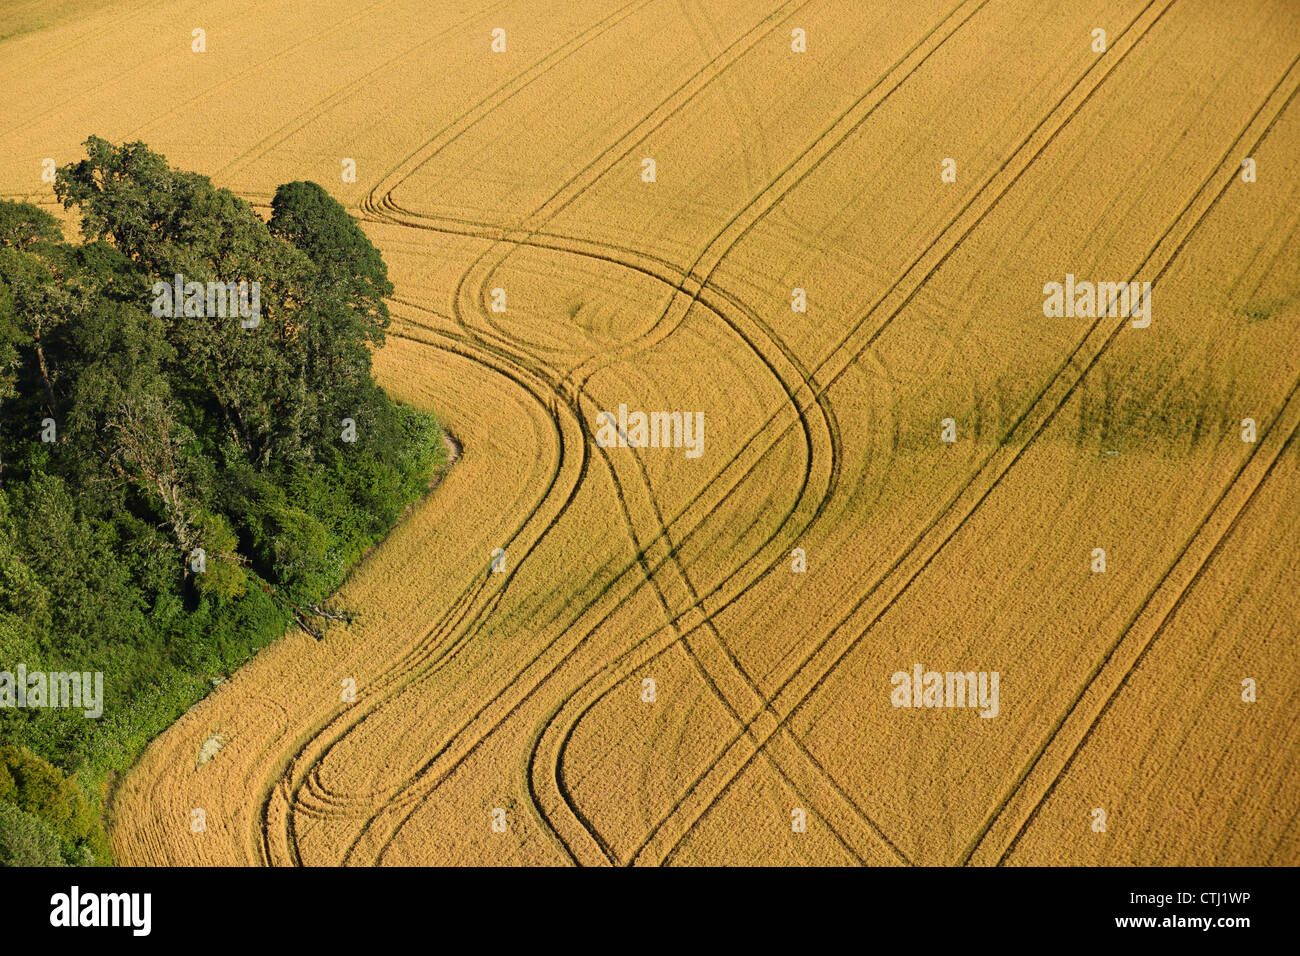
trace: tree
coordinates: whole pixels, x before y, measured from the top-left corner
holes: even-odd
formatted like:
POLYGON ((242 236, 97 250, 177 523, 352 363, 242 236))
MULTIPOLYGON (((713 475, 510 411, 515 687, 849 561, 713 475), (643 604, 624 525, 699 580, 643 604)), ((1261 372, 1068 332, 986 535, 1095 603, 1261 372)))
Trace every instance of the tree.
POLYGON ((181 456, 190 437, 175 421, 172 404, 164 394, 156 391, 123 397, 106 425, 113 437, 109 449, 110 460, 122 476, 156 498, 183 554, 188 555, 199 546, 200 540, 188 494, 185 490, 181 470, 181 456))
MULTIPOLYGON (((51 596, 36 574, 23 560, 16 547, 15 536, 10 520, 8 500, 4 493, 0 491, 0 621, 7 615, 38 628, 48 627, 51 596)), ((8 651, 13 649, 0 646, 0 651, 8 651)))
MULTIPOLYGON (((0 277, 0 421, 6 420, 9 416, 4 404, 17 396, 17 373, 21 363, 21 356, 18 348, 24 337, 21 331, 14 304, 12 292, 7 284, 0 277)), ((0 444, 0 479, 3 479, 4 459, 3 444, 0 444)))
POLYGON ((20 345, 28 345, 34 352, 46 397, 45 409, 51 415, 56 415, 55 377, 47 355, 47 345, 60 326, 74 316, 85 312, 93 295, 75 268, 57 246, 39 245, 21 249, 10 246, 0 247, 0 283, 5 289, 5 303, 0 308, 11 317, 6 323, 17 327, 5 335, 18 335, 20 345))
POLYGON ((93 800, 112 772, 125 770, 153 736, 203 696, 214 674, 229 673, 293 622, 322 639, 321 621, 351 621, 349 611, 324 605, 345 574, 423 491, 441 446, 437 424, 426 414, 395 405, 374 383, 369 359, 388 322, 386 267, 355 221, 317 185, 294 183, 277 193, 273 229, 245 202, 136 143, 116 146, 92 137, 85 159, 59 171, 55 193, 81 217, 82 242, 65 242, 57 220, 37 207, 0 201, 0 587, 0 660, 25 661, 29 670, 109 670, 102 720, 87 720, 71 708, 0 708, 0 803, 10 807, 0 825, 0 858, 51 860, 49 831, 58 838, 58 855, 70 863, 108 859, 93 800), (260 321, 250 328, 210 307, 176 311, 154 285, 171 286, 177 273, 187 282, 258 282, 260 321), (339 418, 356 419, 356 441, 341 442, 339 418), (57 419, 58 442, 42 441, 43 417, 57 419))
POLYGON ((61 841, 63 858, 69 862, 91 862, 110 858, 107 842, 97 816, 75 781, 26 748, 0 744, 0 800, 40 819, 61 841))
POLYGON ((37 816, 27 813, 10 803, 0 802, 0 866, 19 867, 50 866, 64 866, 58 835, 37 816))
POLYGON ((346 305, 354 317, 353 333, 359 341, 381 346, 391 318, 385 299, 394 292, 381 254, 340 203, 314 182, 299 181, 279 186, 272 201, 273 214, 269 226, 271 233, 285 239, 307 255, 318 271, 312 289, 337 299, 346 305))
POLYGON ((40 243, 53 243, 62 241, 62 233, 57 219, 47 212, 32 204, 9 201, 0 201, 0 246, 22 249, 40 243))
POLYGON ((247 203, 199 175, 169 168, 164 158, 138 142, 116 147, 96 136, 86 140, 87 158, 58 170, 54 191, 66 207, 79 206, 83 233, 90 239, 107 239, 139 267, 148 288, 156 282, 171 283, 178 274, 187 282, 258 283, 259 316, 255 327, 244 327, 237 315, 169 316, 165 332, 177 351, 178 368, 220 411, 230 435, 261 467, 273 460, 291 461, 308 457, 301 424, 315 397, 305 383, 305 353, 301 342, 302 310, 313 268, 306 256, 272 234, 247 203))
POLYGON ((273 199, 269 230, 304 253, 315 269, 304 306, 303 337, 307 384, 314 394, 331 397, 332 401, 321 402, 315 426, 316 434, 323 434, 345 416, 360 421, 369 413, 369 395, 365 387, 371 380, 371 348, 381 346, 391 318, 385 298, 394 291, 381 255, 348 212, 317 183, 300 181, 280 186, 273 199))

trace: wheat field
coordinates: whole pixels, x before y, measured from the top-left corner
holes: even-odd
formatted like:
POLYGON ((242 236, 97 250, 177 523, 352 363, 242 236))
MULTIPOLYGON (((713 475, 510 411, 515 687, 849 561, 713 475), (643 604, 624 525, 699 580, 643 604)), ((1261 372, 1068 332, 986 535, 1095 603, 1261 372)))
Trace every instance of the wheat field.
POLYGON ((1300 25, 1295 0, 913 0, 583 0, 311 0, 96 0, 0 14, 0 193, 59 211, 42 165, 76 160, 87 135, 142 142, 263 208, 281 182, 314 179, 347 206, 385 256, 394 285, 392 329, 374 368, 394 398, 436 411, 462 450, 446 478, 352 574, 338 598, 360 616, 321 642, 288 632, 174 724, 113 789, 110 836, 119 862, 142 865, 1300 864, 1300 562, 1300 25), (1045 315, 1046 285, 1066 279, 1150 284, 1148 326, 1127 315, 1045 315), (602 441, 600 428, 624 406, 702 422, 695 449, 602 441), (981 706, 929 706, 898 683, 915 670, 997 677, 981 706))

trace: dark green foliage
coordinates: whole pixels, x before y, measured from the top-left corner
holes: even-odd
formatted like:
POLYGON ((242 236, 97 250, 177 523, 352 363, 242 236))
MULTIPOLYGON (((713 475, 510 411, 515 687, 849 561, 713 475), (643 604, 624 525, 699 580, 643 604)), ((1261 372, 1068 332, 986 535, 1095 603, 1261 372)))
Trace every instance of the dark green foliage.
MULTIPOLYGON (((13 808, 36 820, 39 825, 10 812, 0 816, 0 861, 4 858, 6 844, 19 853, 36 853, 42 855, 44 865, 56 865, 60 862, 77 865, 90 865, 109 860, 109 848, 98 816, 78 784, 36 754, 23 747, 0 745, 0 808, 13 808), (49 836, 53 837, 60 859, 48 859, 49 836)), ((25 865, 15 859, 15 865, 25 865)))
POLYGON ((38 242, 57 242, 63 238, 57 219, 47 212, 29 204, 7 202, 0 205, 0 247, 24 248, 38 242))
POLYGON ((297 182, 279 187, 272 202, 271 233, 292 244, 310 259, 311 273, 301 313, 305 318, 298 335, 306 387, 316 397, 314 429, 317 436, 335 432, 341 419, 350 418, 365 426, 361 418, 376 406, 372 396, 370 347, 381 345, 390 316, 384 298, 393 291, 382 256, 343 207, 315 183, 297 182))
MULTIPOLYGON (((104 714, 95 720, 69 709, 0 707, 0 742, 75 776, 59 780, 98 803, 110 775, 127 767, 151 738, 297 618, 303 607, 324 601, 358 558, 379 541, 444 461, 439 429, 430 416, 394 404, 373 382, 369 351, 383 340, 391 288, 381 256, 345 210, 314 183, 292 183, 277 191, 269 226, 247 203, 201 176, 172 169, 139 142, 118 147, 91 137, 86 159, 59 170, 55 193, 82 215, 83 245, 66 244, 54 217, 30 205, 0 202, 0 670, 104 672, 104 714), (155 284, 171 285, 176 274, 191 282, 260 282, 260 323, 246 328, 235 315, 184 315, 156 306, 155 284), (343 440, 343 419, 354 422, 355 441, 343 440)), ((10 802, 0 848, 14 859, 44 858, 50 846, 42 825, 59 835, 64 860, 75 845, 104 862, 106 850, 65 834, 62 818, 0 794, 10 802)))
POLYGON ((280 186, 272 201, 273 214, 269 226, 272 233, 283 238, 305 253, 316 268, 313 284, 322 298, 329 298, 351 314, 355 329, 348 338, 382 345, 383 331, 389 323, 389 312, 384 299, 394 291, 381 255, 345 209, 316 183, 300 181, 280 186))

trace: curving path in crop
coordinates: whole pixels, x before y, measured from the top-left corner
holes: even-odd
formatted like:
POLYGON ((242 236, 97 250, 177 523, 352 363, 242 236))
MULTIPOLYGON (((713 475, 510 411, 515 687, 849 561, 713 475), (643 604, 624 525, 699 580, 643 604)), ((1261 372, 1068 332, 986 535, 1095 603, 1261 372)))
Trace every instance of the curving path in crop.
POLYGON ((278 182, 316 178, 349 205, 384 254, 396 287, 389 341, 374 359, 381 385, 442 416, 459 454, 443 482, 351 575, 338 598, 360 616, 322 643, 287 633, 158 738, 112 794, 112 840, 121 863, 278 865, 791 863, 880 865, 1057 862, 1242 864, 1300 860, 1300 828, 1276 810, 1300 791, 1300 764, 1267 746, 1287 725, 1284 700, 1234 706, 1235 669, 1175 669, 1160 648, 1233 646, 1276 687, 1295 675, 1295 589, 1253 590, 1250 625, 1195 612, 1228 572, 1286 581, 1265 514, 1300 469, 1300 268, 1300 12, 1283 0, 1257 0, 1227 23, 1210 2, 1121 0, 1044 5, 1018 0, 724 2, 453 2, 136 4, 126 0, 4 43, 13 107, 0 124, 0 192, 49 203, 33 173, 43 156, 70 157, 86 133, 141 140, 264 207, 278 182), (1123 318, 1043 320, 1041 285, 1066 273, 1154 283, 1155 322, 1139 331, 1123 318), (1001 715, 891 708, 891 674, 919 662, 939 670, 998 670, 1004 677, 1001 715), (704 452, 600 446, 596 415, 619 407, 704 413, 704 452), (1214 799, 1233 813, 1199 812, 1198 832, 1156 843, 1140 836, 1161 806, 1214 799), (1180 405, 1197 373, 1233 399, 1185 419, 1149 412, 1180 405), (1155 714, 1172 729, 1137 760, 1126 745, 1155 714), (1153 686, 1215 712, 1173 711, 1133 688, 1153 686), (1229 781, 1207 797, 1189 753, 1219 767, 1229 781), (1087 812, 1101 803, 1115 823, 1103 839, 1089 830, 1087 812), (188 52, 190 21, 208 23, 209 54, 188 52), (1259 441, 1243 444, 1224 421, 1257 418, 1259 441), (1087 558, 1100 539, 1113 557, 1100 583, 1087 558), (214 733, 226 744, 199 768, 196 753, 214 733), (1240 180, 1243 157, 1259 161, 1259 182, 1240 180), (356 161, 357 182, 338 181, 341 157, 356 161), (126 42, 139 52, 130 62, 102 55, 126 42), (939 177, 944 158, 957 157, 956 182, 939 177), (937 440, 950 416, 959 441, 937 440))

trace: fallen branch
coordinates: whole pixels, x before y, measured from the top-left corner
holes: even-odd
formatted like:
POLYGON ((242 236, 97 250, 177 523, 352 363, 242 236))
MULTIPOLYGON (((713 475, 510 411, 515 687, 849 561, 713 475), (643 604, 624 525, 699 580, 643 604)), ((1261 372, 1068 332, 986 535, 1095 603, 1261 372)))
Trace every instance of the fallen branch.
POLYGON ((310 604, 306 606, 308 610, 320 617, 328 620, 337 621, 342 621, 350 625, 358 615, 345 610, 332 610, 324 608, 314 604, 310 604))
POLYGON ((319 633, 310 626, 309 615, 332 621, 342 621, 350 625, 357 615, 345 610, 341 611, 329 610, 314 604, 301 607, 277 591, 259 577, 254 577, 262 589, 275 599, 290 609, 299 627, 318 642, 324 639, 323 631, 319 633))

